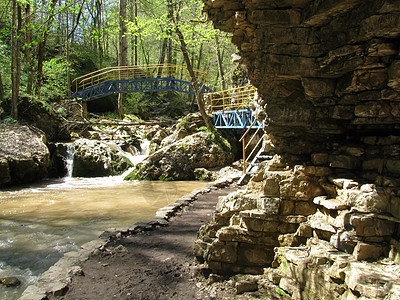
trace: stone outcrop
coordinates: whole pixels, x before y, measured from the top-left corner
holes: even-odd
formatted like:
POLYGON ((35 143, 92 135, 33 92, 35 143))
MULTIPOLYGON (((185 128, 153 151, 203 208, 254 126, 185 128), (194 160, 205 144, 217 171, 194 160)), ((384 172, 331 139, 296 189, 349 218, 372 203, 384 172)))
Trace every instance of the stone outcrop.
MULTIPOLYGON (((206 131, 200 131, 196 133, 185 137, 163 147, 151 155, 142 162, 137 165, 135 169, 126 179, 165 180, 191 180, 195 179, 195 169, 200 168, 206 168, 206 169, 225 166, 233 161, 233 157, 229 143, 223 138, 217 134, 206 131)), ((176 135, 173 132, 172 136, 176 135)), ((168 136, 164 140, 169 138, 168 136)))
POLYGON ((15 124, 5 124, 0 124, 0 186, 27 183, 34 181, 47 176, 47 172, 50 165, 50 154, 46 144, 46 139, 44 133, 38 129, 33 127, 23 126, 15 124))
POLYGON ((363 1, 328 1, 306 0, 296 1, 204 0, 205 8, 215 27, 233 34, 232 41, 238 47, 243 64, 247 66, 251 83, 257 87, 262 99, 259 103, 266 113, 265 126, 269 149, 277 155, 252 178, 245 190, 220 200, 212 222, 201 229, 195 247, 196 256, 206 270, 219 274, 247 273, 260 274, 272 280, 282 292, 296 299, 362 299, 398 299, 398 279, 392 276, 398 272, 399 250, 400 138, 399 82, 400 0, 363 1), (275 272, 282 272, 280 276, 274 277, 275 272), (379 278, 370 275, 376 272, 379 278))
POLYGON ((68 129, 67 122, 53 109, 55 108, 49 106, 49 104, 43 101, 36 101, 28 98, 22 97, 18 105, 19 119, 32 125, 38 128, 44 132, 48 141, 69 141, 71 137, 68 129))
POLYGON ((75 140, 74 142, 75 153, 74 154, 72 176, 75 177, 89 177, 106 176, 122 174, 126 170, 133 165, 127 157, 125 153, 121 151, 121 148, 114 143, 104 141, 83 139, 75 140))
POLYGON ((201 228, 194 246, 195 255, 205 273, 224 275, 231 275, 237 273, 260 274, 262 279, 272 281, 275 285, 296 299, 353 299, 360 295, 369 299, 382 299, 388 294, 394 300, 400 295, 398 274, 400 267, 394 264, 399 261, 400 245, 398 241, 398 200, 385 190, 373 184, 363 184, 353 180, 332 178, 330 168, 297 165, 292 169, 283 163, 276 155, 273 160, 265 164, 244 189, 219 199, 212 221, 201 228), (376 269, 384 273, 387 266, 386 276, 374 275, 376 269), (278 271, 279 278, 274 277, 278 271))
POLYGON ((400 281, 398 275, 400 267, 389 261, 381 261, 374 263, 363 261, 356 261, 352 256, 339 251, 332 247, 326 242, 316 239, 310 239, 306 245, 302 247, 282 247, 277 249, 275 261, 276 269, 265 269, 266 277, 272 279, 279 288, 288 292, 292 299, 356 299, 360 297, 364 299, 398 299, 400 296, 400 281))

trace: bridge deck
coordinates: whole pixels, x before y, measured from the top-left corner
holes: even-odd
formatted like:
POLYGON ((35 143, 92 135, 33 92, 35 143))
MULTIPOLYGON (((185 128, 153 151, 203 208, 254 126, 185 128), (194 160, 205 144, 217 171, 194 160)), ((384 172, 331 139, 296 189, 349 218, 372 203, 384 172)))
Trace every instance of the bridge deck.
MULTIPOLYGON (((155 64, 157 65, 133 66, 109 67, 82 76, 77 78, 73 81, 73 86, 76 90, 71 97, 79 101, 88 101, 103 97, 111 94, 120 93, 136 92, 165 91, 172 90, 184 93, 195 94, 187 68, 183 66, 168 64, 155 64)), ((206 86, 209 76, 207 72, 198 69, 194 70, 198 80, 200 89, 203 93, 208 92, 213 92, 210 88, 206 86)))
MULTIPOLYGON (((77 78, 73 81, 73 86, 76 90, 71 97, 79 101, 90 101, 99 98, 118 93, 161 91, 176 91, 191 94, 195 93, 188 70, 185 66, 174 65, 170 64, 157 64, 156 65, 109 67, 82 76, 77 78)), ((254 122, 253 110, 249 107, 251 102, 257 99, 258 95, 257 90, 254 86, 247 86, 230 89, 218 92, 214 92, 207 86, 209 74, 207 72, 195 69, 194 71, 198 80, 199 88, 203 94, 207 94, 211 107, 215 128, 247 128, 254 122)), ((262 122, 255 122, 252 128, 259 128, 263 126, 262 122)))
MULTIPOLYGON (((251 102, 257 100, 258 95, 257 90, 254 86, 250 85, 207 94, 213 118, 215 128, 238 128, 249 128, 254 120, 254 115, 253 110, 249 107, 251 102)), ((263 126, 262 122, 258 121, 251 128, 259 128, 263 126)))

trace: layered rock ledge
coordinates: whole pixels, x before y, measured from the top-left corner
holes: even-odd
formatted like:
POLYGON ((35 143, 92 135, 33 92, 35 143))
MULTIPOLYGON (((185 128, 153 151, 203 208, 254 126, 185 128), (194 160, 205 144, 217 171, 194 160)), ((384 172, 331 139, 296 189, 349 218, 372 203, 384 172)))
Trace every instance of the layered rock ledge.
POLYGON ((244 0, 204 0, 205 10, 215 27, 233 34, 232 41, 238 48, 252 84, 258 88, 266 117, 265 126, 267 149, 276 155, 274 160, 264 165, 252 179, 245 191, 221 199, 212 222, 201 229, 194 249, 206 272, 213 272, 212 278, 239 273, 264 274, 258 282, 272 282, 284 295, 297 299, 371 299, 398 299, 398 282, 393 279, 398 269, 400 165, 399 147, 400 101, 399 89, 400 1, 392 0, 368 1, 327 1, 305 0, 266 1, 244 0), (323 271, 338 263, 329 255, 334 250, 344 260, 336 270, 336 276, 323 271), (379 280, 369 275, 379 269, 388 274, 379 280), (278 276, 273 275, 276 270, 285 273, 278 276), (361 273, 353 272, 358 268, 361 273))

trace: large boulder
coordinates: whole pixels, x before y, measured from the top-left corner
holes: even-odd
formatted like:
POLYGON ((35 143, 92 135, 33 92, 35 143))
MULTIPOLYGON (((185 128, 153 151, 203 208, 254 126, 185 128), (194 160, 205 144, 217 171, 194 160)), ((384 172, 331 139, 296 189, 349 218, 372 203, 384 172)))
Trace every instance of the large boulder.
MULTIPOLYGON (((42 130, 45 134, 48 141, 58 141, 62 140, 67 141, 71 139, 70 134, 67 128, 67 124, 64 119, 60 117, 60 113, 55 111, 49 104, 43 101, 39 101, 28 98, 22 97, 18 105, 19 119, 20 119, 42 130)), ((64 112, 65 108, 60 108, 59 110, 64 112)))
POLYGON ((91 177, 117 175, 121 174, 133 165, 120 147, 113 143, 96 140, 80 139, 74 142, 75 148, 72 176, 75 177, 91 177))
POLYGON ((212 168, 225 166, 233 161, 233 157, 230 145, 220 136, 216 133, 205 131, 201 131, 183 138, 157 151, 142 162, 137 165, 135 169, 126 179, 131 180, 139 179, 140 180, 146 179, 151 180, 190 180, 195 179, 194 170, 197 168, 212 168))
POLYGON ((46 139, 44 133, 37 128, 4 123, 0 125, 0 186, 16 184, 28 183, 47 176, 47 172, 50 165, 50 154, 46 144, 46 139))

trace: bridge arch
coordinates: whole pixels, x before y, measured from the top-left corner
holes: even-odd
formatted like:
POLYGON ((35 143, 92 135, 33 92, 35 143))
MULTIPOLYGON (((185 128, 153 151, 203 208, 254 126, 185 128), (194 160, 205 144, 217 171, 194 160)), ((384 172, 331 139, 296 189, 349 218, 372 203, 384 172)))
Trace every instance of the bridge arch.
MULTIPOLYGON (((169 64, 157 64, 153 65, 133 66, 108 67, 101 69, 74 79, 72 85, 75 90, 71 97, 79 101, 90 101, 99 98, 118 93, 140 92, 161 91, 176 91, 191 94, 195 93, 187 68, 184 66, 169 64)), ((197 77, 200 90, 204 93, 212 92, 212 89, 207 86, 209 75, 206 71, 194 70, 197 77)))

